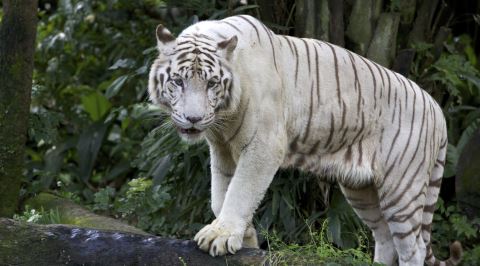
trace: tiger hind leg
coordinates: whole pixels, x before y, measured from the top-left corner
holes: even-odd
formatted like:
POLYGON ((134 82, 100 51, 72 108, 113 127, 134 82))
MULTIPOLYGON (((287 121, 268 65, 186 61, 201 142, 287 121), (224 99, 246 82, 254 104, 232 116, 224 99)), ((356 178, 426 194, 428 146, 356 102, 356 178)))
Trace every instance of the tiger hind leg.
POLYGON ((426 253, 426 247, 421 233, 422 229, 422 224, 423 208, 425 200, 427 176, 427 170, 421 165, 415 170, 401 171, 400 169, 394 170, 390 176, 391 185, 378 188, 381 212, 389 227, 393 241, 399 257, 399 265, 420 266, 424 265, 426 253))
POLYGON ((425 263, 428 265, 455 265, 459 263, 461 258, 462 250, 461 244, 458 241, 451 245, 450 252, 451 257, 445 262, 439 260, 433 255, 431 240, 431 231, 433 216, 441 185, 445 162, 446 152, 446 139, 444 143, 441 147, 436 161, 434 164, 427 189, 426 200, 423 211, 422 224, 422 231, 421 233, 426 246, 426 254, 425 263))
POLYGON ((355 212, 367 226, 371 229, 375 242, 374 261, 380 263, 387 265, 396 265, 398 256, 394 244, 389 228, 380 211, 378 197, 376 189, 372 186, 360 189, 351 189, 341 186, 342 191, 348 201, 353 208, 355 212))

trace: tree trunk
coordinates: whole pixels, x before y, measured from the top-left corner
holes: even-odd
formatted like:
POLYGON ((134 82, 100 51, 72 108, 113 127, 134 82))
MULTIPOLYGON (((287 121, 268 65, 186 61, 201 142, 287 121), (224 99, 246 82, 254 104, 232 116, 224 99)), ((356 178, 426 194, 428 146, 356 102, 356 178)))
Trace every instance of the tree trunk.
POLYGON ((372 60, 388 68, 391 66, 392 62, 395 57, 397 40, 397 35, 400 18, 398 14, 392 13, 382 13, 379 18, 375 32, 368 48, 367 57, 372 60))
POLYGON ((33 60, 37 18, 37 0, 31 0, 27 1, 3 0, 3 7, 4 14, 0 28, 0 185, 0 216, 11 216, 16 211, 24 161, 24 148, 28 123, 33 67, 33 60))
POLYGON ((344 32, 344 0, 329 0, 330 22, 329 37, 329 41, 334 44, 345 47, 344 32))
POLYGON ((417 16, 414 23, 413 28, 409 35, 409 46, 415 43, 422 42, 431 41, 432 36, 431 35, 430 27, 439 1, 437 0, 424 0, 420 1, 420 5, 417 16))
POLYGON ((377 20, 381 12, 382 0, 366 0, 364 1, 358 1, 354 2, 353 6, 352 11, 349 18, 349 23, 346 30, 346 35, 348 40, 352 46, 353 51, 361 55, 366 55, 369 46, 372 39, 377 20))
POLYGON ((18 222, 13 220, 0 218, 0 265, 113 265, 187 265, 191 266, 198 265, 264 265, 268 257, 265 251, 258 249, 242 249, 234 255, 230 255, 214 258, 198 249, 195 241, 171 239, 107 230, 88 229, 62 225, 41 225, 18 222))

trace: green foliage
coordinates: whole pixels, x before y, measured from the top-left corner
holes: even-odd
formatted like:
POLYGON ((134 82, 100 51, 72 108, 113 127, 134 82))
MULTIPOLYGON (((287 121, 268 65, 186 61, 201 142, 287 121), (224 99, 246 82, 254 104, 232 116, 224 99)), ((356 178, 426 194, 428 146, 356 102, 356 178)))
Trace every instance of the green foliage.
POLYGON ((309 231, 309 235, 310 239, 308 243, 301 245, 295 243, 289 244, 282 241, 275 233, 270 234, 265 230, 263 233, 268 243, 268 248, 269 252, 268 263, 272 265, 372 265, 372 259, 368 252, 368 239, 365 234, 365 231, 360 231, 355 234, 357 244, 356 248, 339 249, 333 245, 326 235, 329 227, 329 220, 325 220, 322 225, 319 231, 309 231))
POLYGON ((447 162, 444 175, 446 177, 450 177, 455 175, 458 158, 467 142, 468 142, 480 125, 480 71, 476 68, 477 60, 473 51, 472 40, 466 34, 458 37, 452 38, 445 43, 446 51, 441 54, 436 56, 434 51, 435 47, 431 44, 425 43, 418 43, 414 45, 417 55, 412 68, 412 77, 416 80, 436 98, 438 102, 442 104, 448 125, 448 137, 449 143, 447 155, 447 162))
MULTIPOLYGON (((461 213, 457 206, 451 203, 447 205, 441 198, 437 203, 437 209, 434 215, 432 231, 432 240, 434 253, 437 258, 447 258, 449 255, 449 245, 453 240, 457 240, 461 242, 465 250, 464 257, 465 261, 480 261, 478 260, 480 254, 478 249, 480 232, 480 218, 478 217, 471 220, 461 213)), ((465 262, 465 265, 471 265, 465 262)))
POLYGON ((53 210, 53 209, 46 211, 42 208, 39 210, 33 209, 31 208, 27 205, 24 210, 22 214, 15 214, 13 218, 14 220, 28 222, 28 223, 45 224, 60 224, 62 221, 61 215, 59 213, 57 209, 53 210))

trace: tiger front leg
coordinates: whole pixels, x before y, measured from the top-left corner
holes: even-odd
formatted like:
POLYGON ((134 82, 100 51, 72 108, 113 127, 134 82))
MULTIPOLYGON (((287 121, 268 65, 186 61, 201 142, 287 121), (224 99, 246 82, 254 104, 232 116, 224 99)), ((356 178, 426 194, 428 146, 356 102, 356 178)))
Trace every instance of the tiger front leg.
POLYGON ((220 213, 212 223, 206 226, 198 232, 194 239, 200 248, 213 256, 218 256, 230 253, 234 254, 241 249, 244 236, 251 239, 255 233, 253 227, 248 227, 251 223, 253 215, 264 195, 274 175, 278 169, 283 158, 282 150, 277 147, 259 147, 260 142, 265 145, 264 141, 254 138, 247 147, 245 147, 239 159, 235 173, 228 187, 220 213))
POLYGON ((236 165, 230 154, 229 150, 223 146, 216 143, 210 142, 209 145, 210 149, 211 173, 211 207, 215 217, 219 216, 225 197, 229 184, 235 172, 236 165))

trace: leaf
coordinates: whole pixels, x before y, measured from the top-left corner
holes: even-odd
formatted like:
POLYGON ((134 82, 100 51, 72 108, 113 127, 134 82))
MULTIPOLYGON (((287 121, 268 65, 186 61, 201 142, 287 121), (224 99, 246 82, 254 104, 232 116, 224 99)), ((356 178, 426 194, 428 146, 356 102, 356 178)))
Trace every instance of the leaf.
POLYGON ((108 68, 108 70, 125 69, 129 69, 135 66, 135 61, 132 59, 118 59, 113 65, 108 68))
POLYGON ((479 128, 480 124, 480 118, 477 118, 477 119, 470 123, 468 126, 462 133, 456 147, 459 154, 461 154, 465 146, 471 138, 475 133, 478 128, 479 128))
POLYGON ((98 92, 94 92, 82 97, 81 96, 82 105, 84 109, 90 116, 93 121, 97 121, 101 119, 110 109, 111 108, 111 104, 106 97, 98 92))
POLYGON ((171 157, 170 155, 165 155, 167 156, 162 157, 156 162, 154 167, 150 170, 149 174, 151 174, 153 178, 153 183, 156 185, 161 183, 166 175, 167 175, 169 169, 172 164, 171 157))
POLYGON ((456 171, 456 167, 458 162, 459 154, 457 148, 453 145, 449 143, 447 147, 447 160, 443 176, 446 177, 450 177, 455 175, 456 171))
POLYGON ((131 167, 128 161, 127 160, 123 160, 115 164, 103 178, 104 181, 110 181, 115 179, 128 172, 131 168, 131 167))
POLYGON ((122 87, 129 77, 129 75, 124 75, 119 77, 115 80, 112 83, 106 90, 106 91, 105 95, 107 99, 111 99, 112 97, 116 96, 122 87))
POLYGON ((243 5, 245 6, 241 6, 234 9, 233 11, 235 14, 239 14, 243 13, 247 10, 259 8, 259 6, 257 5, 243 5))
POLYGON ((105 123, 101 122, 96 122, 83 131, 79 138, 76 148, 78 157, 78 174, 80 178, 83 182, 87 183, 91 176, 92 171, 96 161, 98 153, 100 149, 104 139, 105 134, 109 125, 105 123))

